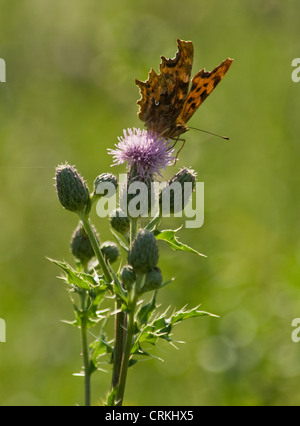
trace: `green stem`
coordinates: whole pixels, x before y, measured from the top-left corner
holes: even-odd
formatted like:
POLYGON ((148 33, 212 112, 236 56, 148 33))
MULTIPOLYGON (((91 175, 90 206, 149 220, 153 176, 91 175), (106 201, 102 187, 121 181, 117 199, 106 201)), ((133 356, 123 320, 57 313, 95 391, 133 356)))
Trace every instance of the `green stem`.
POLYGON ((123 401, 125 389, 128 370, 131 352, 132 347, 134 342, 133 341, 134 337, 135 325, 135 314, 137 298, 135 295, 130 306, 130 311, 128 314, 126 343, 122 361, 119 385, 116 399, 117 403, 116 405, 121 406, 123 405, 123 401))
POLYGON ((84 371, 85 393, 85 406, 90 406, 91 387, 90 374, 90 364, 88 348, 87 337, 87 319, 85 315, 84 315, 82 319, 81 328, 82 350, 84 366, 84 371))
POLYGON ((138 229, 138 220, 136 219, 131 219, 130 224, 130 246, 132 246, 132 244, 136 236, 138 229))
MULTIPOLYGON (((115 320, 115 337, 113 367, 111 389, 117 388, 121 380, 121 376, 122 361, 124 357, 125 345, 126 345, 128 329, 127 328, 127 316, 125 312, 117 312, 115 320)), ((130 225, 130 242, 131 246, 136 235, 138 227, 138 219, 132 219, 130 225)), ((116 302, 116 308, 117 310, 121 309, 122 304, 118 299, 116 302)))
MULTIPOLYGON (((108 283, 112 283, 113 279, 100 248, 98 240, 92 228, 89 217, 86 213, 83 212, 78 214, 82 222, 84 228, 89 238, 89 240, 93 248, 95 254, 102 269, 105 279, 108 283)), ((86 405, 89 406, 90 404, 90 373, 89 358, 87 341, 86 330, 86 319, 83 319, 81 328, 82 338, 83 356, 84 360, 85 380, 85 397, 86 405)))
MULTIPOLYGON (((132 307, 132 312, 128 315, 124 312, 120 312, 116 315, 115 326, 115 336, 114 359, 114 363, 112 381, 112 389, 117 388, 118 386, 117 404, 122 405, 126 382, 127 373, 131 350, 134 330, 134 316, 136 300, 133 300, 132 307)), ((138 226, 138 219, 131 219, 130 226, 130 244, 131 246, 137 234, 138 226)), ((117 309, 121 309, 121 303, 117 301, 117 309)))
MULTIPOLYGON (((124 348, 126 340, 126 324, 127 318, 125 312, 118 312, 115 317, 115 324, 114 328, 115 332, 115 338, 113 358, 113 368, 111 385, 111 389, 114 389, 119 385, 121 367, 123 355, 124 348)), ((116 309, 119 310, 122 305, 121 301, 117 300, 116 303, 116 309)))
POLYGON ((106 263, 103 255, 99 246, 98 240, 97 239, 92 228, 89 218, 87 217, 85 213, 80 213, 79 215, 81 220, 83 224, 83 226, 88 236, 96 256, 102 269, 105 279, 108 283, 112 283, 113 279, 106 263))

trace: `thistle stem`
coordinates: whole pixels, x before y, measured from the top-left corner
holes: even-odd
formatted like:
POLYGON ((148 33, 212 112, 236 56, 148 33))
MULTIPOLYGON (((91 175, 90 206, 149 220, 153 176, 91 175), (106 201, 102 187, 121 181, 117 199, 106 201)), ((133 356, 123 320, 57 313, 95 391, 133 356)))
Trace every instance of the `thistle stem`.
MULTIPOLYGON (((124 312, 119 312, 116 317, 115 326, 115 352, 114 367, 112 383, 112 387, 114 388, 118 386, 117 405, 122 405, 123 401, 127 375, 134 330, 134 315, 136 303, 136 298, 134 295, 132 303, 132 310, 128 315, 124 312)), ((131 246, 136 236, 138 228, 138 219, 131 219, 130 224, 130 246, 131 246)), ((122 306, 119 302, 119 308, 122 306)))
POLYGON ((136 219, 131 219, 130 224, 130 245, 131 247, 136 236, 138 229, 138 220, 136 219))
POLYGON ((84 228, 88 236, 93 249, 96 256, 102 269, 105 279, 108 283, 112 283, 113 279, 106 263, 103 255, 99 246, 98 240, 97 239, 92 228, 89 218, 87 217, 85 213, 81 213, 83 214, 79 214, 81 220, 84 228))
MULTIPOLYGON (((118 312, 115 317, 115 324, 114 328, 115 334, 115 339, 113 358, 113 368, 111 386, 111 390, 116 389, 119 383, 121 367, 123 355, 124 348, 126 340, 126 324, 127 318, 125 312, 118 312)), ((115 304, 116 310, 120 310, 122 305, 121 301, 117 300, 115 304)))
MULTIPOLYGON (((105 279, 108 283, 112 283, 113 279, 105 261, 104 257, 99 246, 99 243, 94 232, 89 219, 88 215, 84 213, 80 213, 79 216, 81 220, 86 233, 87 233, 95 254, 102 269, 105 279)), ((84 363, 85 391, 85 400, 86 406, 90 406, 90 390, 91 386, 90 381, 90 363, 88 350, 87 337, 87 332, 86 320, 85 316, 82 320, 81 331, 82 347, 82 351, 84 363)))
POLYGON ((90 364, 88 348, 87 337, 87 319, 85 315, 84 315, 82 319, 81 328, 82 350, 83 359, 84 365, 84 371, 85 393, 85 406, 90 406, 91 387, 90 374, 90 364))
POLYGON ((127 316, 127 326, 126 339, 126 343, 123 356, 118 391, 116 399, 117 403, 115 404, 118 406, 123 406, 123 401, 124 395, 129 364, 130 359, 131 351, 134 341, 133 342, 134 337, 135 323, 135 314, 137 298, 135 295, 130 307, 130 311, 127 316))

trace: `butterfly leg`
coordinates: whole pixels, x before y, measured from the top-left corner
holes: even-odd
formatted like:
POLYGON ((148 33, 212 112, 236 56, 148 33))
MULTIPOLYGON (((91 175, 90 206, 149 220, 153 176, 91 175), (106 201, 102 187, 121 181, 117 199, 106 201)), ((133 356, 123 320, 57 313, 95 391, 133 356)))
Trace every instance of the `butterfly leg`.
POLYGON ((186 140, 184 139, 179 139, 178 137, 173 145, 173 148, 179 140, 180 142, 181 140, 182 144, 178 151, 177 152, 174 162, 174 166, 176 165, 178 158, 179 154, 183 148, 185 144, 186 140))

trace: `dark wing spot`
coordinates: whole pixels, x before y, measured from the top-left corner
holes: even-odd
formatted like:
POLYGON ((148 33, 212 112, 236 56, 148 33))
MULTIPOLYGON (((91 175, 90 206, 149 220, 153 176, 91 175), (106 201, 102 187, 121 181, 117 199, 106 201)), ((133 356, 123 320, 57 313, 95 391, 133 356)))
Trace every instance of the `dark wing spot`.
POLYGON ((204 100, 208 95, 206 90, 204 90, 201 94, 200 96, 202 101, 204 101, 204 100))
POLYGON ((221 81, 221 77, 218 75, 217 74, 214 78, 214 87, 221 81))
POLYGON ((185 92, 187 91, 187 88, 189 84, 189 82, 185 82, 181 80, 180 79, 178 86, 178 89, 179 87, 180 91, 185 92))

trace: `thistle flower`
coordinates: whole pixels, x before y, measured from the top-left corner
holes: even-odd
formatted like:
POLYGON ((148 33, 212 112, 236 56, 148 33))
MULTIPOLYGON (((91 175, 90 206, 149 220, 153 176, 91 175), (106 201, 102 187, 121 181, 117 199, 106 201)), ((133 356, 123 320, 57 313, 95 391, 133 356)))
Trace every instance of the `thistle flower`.
POLYGON ((173 142, 160 137, 156 134, 153 134, 148 131, 134 128, 135 129, 128 129, 123 132, 124 136, 118 138, 119 143, 115 145, 117 149, 109 149, 109 154, 113 155, 114 161, 114 165, 119 165, 126 162, 130 168, 134 166, 139 176, 143 181, 154 178, 157 175, 161 176, 161 170, 165 170, 167 166, 171 165, 174 160, 174 151, 170 144, 173 142))

